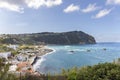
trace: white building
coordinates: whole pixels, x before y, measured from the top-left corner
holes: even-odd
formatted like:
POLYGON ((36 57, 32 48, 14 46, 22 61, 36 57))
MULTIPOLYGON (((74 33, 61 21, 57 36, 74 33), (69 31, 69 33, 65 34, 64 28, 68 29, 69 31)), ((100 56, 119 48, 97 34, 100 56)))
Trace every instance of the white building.
POLYGON ((8 60, 8 58, 12 56, 11 52, 3 52, 5 53, 0 53, 0 58, 4 58, 8 60))
POLYGON ((20 46, 18 45, 11 45, 11 43, 8 47, 13 49, 15 50, 20 46))

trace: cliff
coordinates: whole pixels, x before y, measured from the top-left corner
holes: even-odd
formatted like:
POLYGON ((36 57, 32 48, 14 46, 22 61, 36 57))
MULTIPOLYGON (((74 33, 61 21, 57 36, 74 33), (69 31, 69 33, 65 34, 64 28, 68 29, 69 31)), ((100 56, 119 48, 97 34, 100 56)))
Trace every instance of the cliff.
POLYGON ((62 44, 60 45, 69 44, 95 44, 96 42, 94 38, 94 37, 91 36, 81 31, 73 31, 69 32, 64 32, 60 33, 46 32, 41 33, 25 34, 13 34, 1 35, 2 37, 0 39, 0 43, 20 44, 43 44, 41 43, 50 44, 62 44))

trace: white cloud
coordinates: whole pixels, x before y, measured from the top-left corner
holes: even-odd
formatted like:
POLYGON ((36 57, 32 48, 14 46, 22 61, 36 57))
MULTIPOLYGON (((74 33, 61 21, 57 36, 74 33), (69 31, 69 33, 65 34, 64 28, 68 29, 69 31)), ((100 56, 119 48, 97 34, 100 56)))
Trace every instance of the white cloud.
POLYGON ((107 0, 106 4, 115 4, 120 5, 120 0, 107 0))
POLYGON ((89 4, 86 8, 82 10, 82 12, 87 13, 100 9, 100 7, 98 7, 97 8, 96 3, 92 4, 89 4))
POLYGON ((25 7, 25 6, 29 8, 32 8, 37 9, 43 6, 50 7, 56 6, 62 4, 62 0, 0 0, 0 8, 1 8, 13 11, 19 12, 23 12, 23 11, 25 7))
POLYGON ((26 0, 25 2, 28 6, 28 7, 37 9, 42 6, 50 7, 55 6, 62 4, 62 0, 26 0))
POLYGON ((23 13, 23 8, 18 5, 14 4, 10 4, 10 3, 4 1, 0 1, 0 8, 6 9, 11 11, 15 11, 18 12, 23 13))
POLYGON ((100 18, 105 16, 109 14, 112 10, 113 9, 104 9, 100 11, 99 10, 98 14, 95 15, 94 18, 100 18))
POLYGON ((71 13, 69 12, 79 11, 79 9, 80 9, 78 5, 70 4, 72 5, 70 5, 66 8, 64 10, 65 13, 71 13))
POLYGON ((45 3, 46 6, 49 7, 50 7, 62 4, 62 0, 47 0, 45 3))

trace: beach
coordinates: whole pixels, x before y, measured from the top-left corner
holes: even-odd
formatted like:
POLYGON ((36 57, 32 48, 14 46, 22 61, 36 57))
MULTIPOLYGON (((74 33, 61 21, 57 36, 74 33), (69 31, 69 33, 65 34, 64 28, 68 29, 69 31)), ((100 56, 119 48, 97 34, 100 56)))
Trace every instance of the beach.
POLYGON ((39 61, 43 62, 42 61, 42 56, 46 55, 54 51, 53 49, 49 48, 46 46, 40 46, 42 47, 34 46, 37 48, 33 50, 35 51, 30 50, 22 51, 21 52, 21 53, 15 56, 16 58, 15 60, 14 57, 12 61, 11 59, 11 64, 9 72, 16 73, 17 74, 21 73, 24 74, 28 73, 32 75, 41 75, 41 73, 37 71, 35 67, 33 67, 37 65, 35 64, 39 61))

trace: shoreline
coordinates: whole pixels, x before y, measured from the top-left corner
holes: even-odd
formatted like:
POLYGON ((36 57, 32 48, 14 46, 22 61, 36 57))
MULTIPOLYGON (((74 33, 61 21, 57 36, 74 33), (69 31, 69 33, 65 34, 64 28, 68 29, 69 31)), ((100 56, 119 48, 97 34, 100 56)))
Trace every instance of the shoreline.
POLYGON ((37 56, 35 57, 33 62, 32 65, 34 72, 38 72, 40 74, 44 74, 36 69, 38 69, 38 65, 39 67, 43 61, 45 61, 44 57, 55 52, 56 50, 52 48, 50 48, 47 46, 45 46, 45 49, 53 50, 52 51, 42 54, 44 55, 37 56))
MULTIPOLYGON (((33 58, 34 60, 33 60, 35 62, 32 66, 32 67, 34 70, 33 70, 34 72, 33 73, 31 73, 31 75, 35 75, 34 73, 38 72, 39 75, 46 74, 44 73, 44 68, 41 68, 44 67, 44 62, 46 63, 46 62, 49 62, 49 60, 46 60, 48 58, 46 57, 47 54, 49 56, 52 56, 48 54, 52 54, 53 53, 54 54, 54 52, 57 53, 55 52, 57 50, 56 47, 49 46, 49 45, 47 46, 47 45, 44 46, 38 50, 47 50, 47 49, 52 51, 40 55, 40 56, 36 56, 39 57, 36 59, 33 58), (38 68, 40 68, 38 69, 38 68), (37 71, 35 72, 35 71, 37 71), (45 60, 46 60, 46 61, 45 60)), ((81 52, 81 49, 85 49, 85 52, 88 53, 88 52, 86 52, 87 49, 91 49, 91 52, 89 52, 90 53, 92 52, 92 49, 93 51, 98 52, 99 51, 99 52, 102 51, 101 54, 97 54, 97 55, 101 55, 102 53, 103 55, 108 55, 108 54, 103 54, 104 51, 106 53, 106 52, 109 53, 109 52, 106 51, 109 51, 109 47, 108 48, 106 48, 107 50, 104 50, 105 46, 103 47, 100 46, 100 47, 98 47, 96 48, 96 47, 93 47, 93 49, 90 47, 81 48, 81 47, 79 48, 80 49, 80 51, 77 52, 81 52), (100 50, 100 51, 99 50, 100 50)), ((96 57, 96 54, 95 54, 95 58, 96 60, 100 60, 100 61, 97 62, 103 62, 101 57, 101 60, 98 58, 96 57)), ((68 51, 69 49, 67 49, 65 47, 68 47, 68 46, 63 46, 63 49, 66 49, 68 51)), ((111 49, 111 47, 110 47, 110 50, 114 50, 114 46, 113 49, 111 49)), ((77 46, 74 51, 77 49, 78 49, 77 46)), ((105 59, 106 61, 108 61, 108 59, 105 59)), ((112 54, 111 52, 110 54, 112 54)), ((85 54, 86 56, 87 54, 85 54)), ((88 55, 90 55, 89 53, 88 55)), ((71 46, 74 47, 74 46, 71 46)), ((88 64, 88 63, 85 63, 88 64)), ((55 65, 52 65, 55 66, 55 65)), ((35 57, 35 55, 34 56, 35 57)), ((112 58, 110 60, 111 60, 112 58)), ((49 67, 49 65, 48 66, 49 67)), ((18 72, 20 72, 18 71, 18 72)), ((84 46, 83 47, 84 47, 84 46)), ((71 48, 70 48, 71 49, 71 48)), ((46 51, 45 51, 46 52, 46 51)), ((40 54, 40 53, 39 53, 40 54)), ((117 54, 117 53, 116 53, 117 54)), ((21 55, 21 54, 20 54, 21 55)), ((93 56, 94 56, 94 55, 93 56)), ((116 58, 116 57, 115 57, 116 58)), ((94 64, 94 63, 93 63, 94 64)), ((16 71, 17 72, 17 71, 16 71)))
MULTIPOLYGON (((21 50, 20 53, 15 56, 11 58, 11 61, 6 61, 9 63, 10 62, 11 65, 9 67, 9 72, 19 76, 20 73, 24 74, 29 73, 31 75, 35 75, 39 76, 42 75, 42 72, 38 71, 37 68, 38 66, 39 68, 39 64, 40 66, 43 61, 44 61, 43 57, 44 59, 44 56, 48 55, 56 51, 52 48, 50 48, 46 45, 41 45, 40 47, 38 46, 33 46, 33 49, 34 50, 30 49, 21 50)), ((22 76, 24 76, 23 74, 22 76)))

